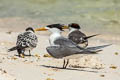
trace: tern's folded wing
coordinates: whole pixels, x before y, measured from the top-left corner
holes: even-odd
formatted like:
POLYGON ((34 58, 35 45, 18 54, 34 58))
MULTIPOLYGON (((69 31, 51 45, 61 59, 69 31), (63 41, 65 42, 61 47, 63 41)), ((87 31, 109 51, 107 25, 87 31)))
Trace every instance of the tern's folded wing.
POLYGON ((79 49, 75 47, 71 47, 59 46, 50 46, 46 48, 47 52, 53 57, 56 58, 60 58, 64 57, 75 54, 80 52, 80 49, 79 49))
POLYGON ((24 32, 26 33, 19 34, 18 36, 16 45, 18 46, 25 47, 36 47, 38 41, 37 37, 34 33, 28 32, 24 32))
POLYGON ((74 47, 60 46, 50 46, 46 48, 46 49, 51 56, 55 58, 61 58, 72 55, 77 54, 96 54, 96 52, 95 51, 91 51, 84 49, 85 50, 81 50, 78 48, 74 47))
POLYGON ((63 37, 61 37, 59 38, 53 42, 57 45, 70 47, 75 47, 81 49, 83 49, 71 40, 63 37))

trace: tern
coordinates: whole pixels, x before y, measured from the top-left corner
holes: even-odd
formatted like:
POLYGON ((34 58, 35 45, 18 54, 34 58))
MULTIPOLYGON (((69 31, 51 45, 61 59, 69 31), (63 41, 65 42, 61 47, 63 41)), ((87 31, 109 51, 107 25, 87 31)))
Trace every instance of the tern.
POLYGON ((13 48, 8 49, 8 52, 12 51, 17 50, 19 57, 23 57, 24 55, 25 50, 28 50, 29 52, 29 56, 31 56, 31 55, 30 51, 34 48, 36 48, 38 41, 38 39, 36 35, 35 36, 35 32, 33 28, 32 27, 28 27, 25 32, 22 33, 18 35, 17 39, 16 46, 12 47, 13 48))

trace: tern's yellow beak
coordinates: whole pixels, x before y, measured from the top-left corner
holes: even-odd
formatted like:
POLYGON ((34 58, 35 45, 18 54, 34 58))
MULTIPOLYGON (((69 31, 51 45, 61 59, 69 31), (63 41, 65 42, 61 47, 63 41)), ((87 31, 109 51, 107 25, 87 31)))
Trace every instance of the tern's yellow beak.
POLYGON ((66 26, 61 27, 64 29, 68 29, 70 27, 66 26))
POLYGON ((42 28, 35 29, 35 31, 44 31, 49 30, 44 27, 40 27, 42 28))

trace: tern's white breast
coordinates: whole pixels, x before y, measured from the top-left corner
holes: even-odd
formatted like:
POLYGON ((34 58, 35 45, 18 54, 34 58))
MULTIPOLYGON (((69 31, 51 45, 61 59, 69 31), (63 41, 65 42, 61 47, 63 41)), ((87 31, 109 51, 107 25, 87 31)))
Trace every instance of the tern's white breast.
POLYGON ((61 37, 61 34, 59 33, 54 33, 50 35, 49 41, 51 46, 55 45, 54 42, 54 41, 60 37, 61 37))

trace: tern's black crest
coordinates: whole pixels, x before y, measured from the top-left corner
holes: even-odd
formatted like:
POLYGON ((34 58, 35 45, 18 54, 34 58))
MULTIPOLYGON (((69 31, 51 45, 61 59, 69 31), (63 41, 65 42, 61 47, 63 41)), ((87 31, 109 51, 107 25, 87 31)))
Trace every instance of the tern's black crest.
POLYGON ((50 24, 52 25, 47 25, 47 27, 52 28, 57 28, 62 31, 64 31, 62 27, 64 26, 61 24, 50 24))
POLYGON ((76 23, 72 23, 67 26, 78 29, 81 29, 80 25, 76 23))
POLYGON ((32 30, 31 31, 35 32, 33 28, 32 27, 28 27, 27 29, 26 27, 26 31, 32 30))

